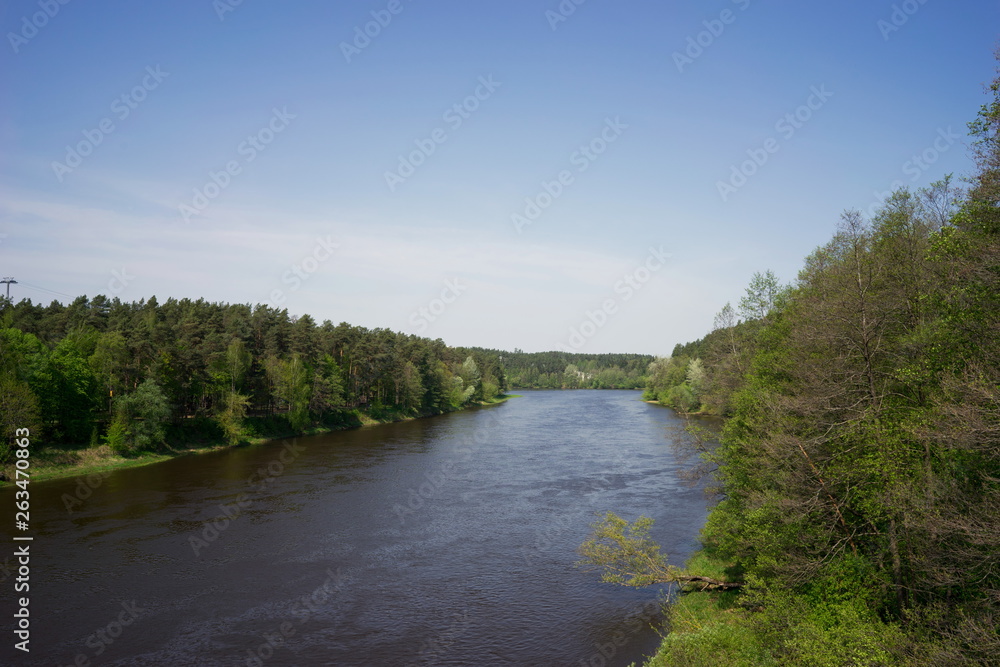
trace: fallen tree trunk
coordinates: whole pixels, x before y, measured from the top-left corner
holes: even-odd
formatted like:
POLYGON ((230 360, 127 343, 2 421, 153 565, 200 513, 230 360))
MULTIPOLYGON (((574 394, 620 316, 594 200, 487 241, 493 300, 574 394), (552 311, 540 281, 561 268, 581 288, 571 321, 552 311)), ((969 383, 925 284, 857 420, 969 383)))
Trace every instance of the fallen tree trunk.
POLYGON ((743 583, 725 581, 703 576, 689 574, 685 570, 670 565, 657 544, 649 538, 648 531, 654 520, 642 516, 632 524, 608 511, 603 520, 593 524, 593 533, 580 547, 579 551, 583 558, 581 565, 603 569, 601 580, 607 583, 615 583, 638 588, 657 584, 674 583, 693 586, 698 590, 729 590, 741 588, 743 583))

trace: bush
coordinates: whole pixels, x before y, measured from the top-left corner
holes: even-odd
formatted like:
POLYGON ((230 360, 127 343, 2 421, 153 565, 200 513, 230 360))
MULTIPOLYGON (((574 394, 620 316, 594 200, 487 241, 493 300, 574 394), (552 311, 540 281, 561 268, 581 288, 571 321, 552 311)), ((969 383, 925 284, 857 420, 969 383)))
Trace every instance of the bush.
POLYGON ((666 393, 665 398, 661 398, 661 402, 681 412, 694 412, 700 405, 699 401, 689 386, 685 384, 681 384, 670 388, 666 393))
POLYGON ((245 422, 249 400, 248 396, 234 392, 228 392, 223 401, 223 408, 216 417, 217 422, 225 435, 226 441, 231 445, 235 445, 246 440, 248 436, 245 422))
POLYGON ((166 398, 158 385, 153 380, 145 380, 133 393, 118 397, 114 404, 114 417, 105 440, 112 450, 121 454, 131 454, 165 442, 165 425, 170 413, 166 398))
POLYGON ((657 654, 647 663, 647 667, 755 667, 759 665, 785 665, 799 667, 840 667, 844 665, 907 665, 906 648, 909 640, 898 626, 880 621, 861 601, 840 599, 839 593, 834 596, 836 601, 819 602, 815 596, 770 588, 757 588, 743 593, 690 593, 682 595, 669 611, 670 632, 664 639, 657 654))
POLYGON ((131 453, 131 448, 128 429, 124 421, 116 417, 110 426, 107 434, 105 440, 110 449, 116 453, 121 454, 126 454, 131 453))

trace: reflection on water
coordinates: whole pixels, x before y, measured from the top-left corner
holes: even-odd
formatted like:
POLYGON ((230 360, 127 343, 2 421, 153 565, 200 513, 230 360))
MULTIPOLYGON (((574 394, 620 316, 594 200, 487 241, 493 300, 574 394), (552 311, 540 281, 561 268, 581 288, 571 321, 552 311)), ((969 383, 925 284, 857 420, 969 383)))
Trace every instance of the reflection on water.
MULTIPOLYGON (((576 552, 596 515, 610 510, 632 519, 643 513, 657 520, 653 535, 676 564, 691 551, 707 509, 700 490, 681 485, 665 427, 677 422, 671 411, 639 401, 639 392, 623 391, 530 392, 503 405, 438 417, 183 458, 148 467, 114 472, 68 512, 63 494, 77 494, 77 479, 32 484, 32 651, 26 664, 220 665, 625 665, 656 648, 657 590, 634 590, 598 583, 596 574, 575 568, 576 552)), ((24 660, 5 640, 0 656, 24 660)), ((13 505, 13 488, 0 493, 4 507, 13 505)))

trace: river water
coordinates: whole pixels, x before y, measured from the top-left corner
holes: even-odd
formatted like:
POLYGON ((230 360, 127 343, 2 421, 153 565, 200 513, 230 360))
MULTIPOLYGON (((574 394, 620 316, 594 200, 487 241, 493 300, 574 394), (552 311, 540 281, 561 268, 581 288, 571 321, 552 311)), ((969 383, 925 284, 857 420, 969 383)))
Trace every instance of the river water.
MULTIPOLYGON (((659 588, 636 590, 600 583, 598 574, 576 568, 577 550, 597 515, 611 510, 630 520, 644 514, 657 520, 652 533, 673 563, 681 564, 693 548, 708 507, 701 491, 679 481, 668 428, 680 422, 670 410, 642 402, 638 391, 528 391, 504 404, 431 418, 181 458, 85 481, 73 479, 31 483, 30 654, 13 650, 15 548, 23 544, 4 539, 2 664, 76 665, 626 665, 656 650, 659 588)), ((13 518, 15 489, 0 491, 0 504, 13 518)))

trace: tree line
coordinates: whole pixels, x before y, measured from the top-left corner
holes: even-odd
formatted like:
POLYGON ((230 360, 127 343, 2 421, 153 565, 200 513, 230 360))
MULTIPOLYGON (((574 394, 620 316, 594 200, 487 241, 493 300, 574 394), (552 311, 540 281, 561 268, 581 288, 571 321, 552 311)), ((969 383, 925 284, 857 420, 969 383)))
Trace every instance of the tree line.
POLYGON ((512 351, 474 349, 486 354, 502 357, 510 388, 551 389, 640 389, 647 385, 647 367, 653 359, 652 355, 630 354, 588 354, 557 351, 526 353, 519 349, 512 351))
MULTIPOLYGON (((768 271, 754 275, 737 307, 727 303, 715 317, 713 330, 702 339, 675 346, 670 357, 653 359, 648 368, 648 381, 644 393, 644 399, 658 402, 685 414, 697 413, 729 416, 733 409, 732 399, 757 348, 756 343, 761 327, 765 325, 769 314, 791 296, 792 287, 781 284, 774 272, 768 271)), ((950 197, 954 194, 948 182, 943 182, 920 194, 926 198, 950 197)))
POLYGON ((211 303, 203 300, 175 299, 126 302, 99 296, 89 299, 82 295, 66 306, 55 300, 46 307, 26 299, 15 304, 0 298, 0 417, 5 447, 14 428, 31 428, 35 440, 52 445, 106 444, 118 452, 133 452, 195 437, 232 443, 276 433, 300 433, 312 427, 360 423, 361 413, 376 419, 437 414, 496 397, 507 389, 507 380, 497 354, 449 347, 442 342, 382 329, 370 329, 325 321, 318 325, 310 315, 295 316, 265 305, 211 303))
MULTIPOLYGON (((1000 628, 1000 74, 990 87, 991 97, 970 127, 976 170, 962 190, 946 179, 918 191, 899 189, 868 219, 855 210, 844 213, 833 239, 810 254, 794 283, 783 287, 771 273, 757 274, 737 308, 726 305, 706 338, 676 348, 672 357, 652 362, 647 395, 686 412, 709 411, 728 416, 719 446, 697 445, 714 473, 719 498, 702 533, 703 550, 741 591, 712 593, 726 609, 699 626, 674 616, 676 627, 650 665, 731 664, 820 665, 874 664, 965 665, 999 664, 1000 628)), ((659 581, 685 581, 658 559, 639 522, 631 533, 609 516, 584 548, 589 561, 607 567, 611 580, 650 582, 630 578, 640 555, 659 566, 659 581)))

